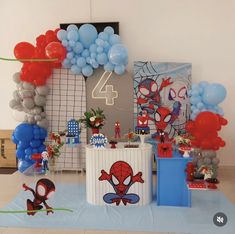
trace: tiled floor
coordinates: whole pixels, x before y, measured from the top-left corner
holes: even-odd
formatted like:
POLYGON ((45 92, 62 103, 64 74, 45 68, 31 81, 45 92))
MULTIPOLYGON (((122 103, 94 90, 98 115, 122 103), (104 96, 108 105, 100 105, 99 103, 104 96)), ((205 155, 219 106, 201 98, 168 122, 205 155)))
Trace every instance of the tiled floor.
MULTIPOLYGON (((0 192, 0 208, 4 206, 14 198, 21 188, 23 182, 27 183, 36 182, 40 177, 34 177, 24 176, 17 172, 11 175, 0 175, 0 183, 1 187, 0 192)), ((79 234, 83 233, 88 234, 104 234, 108 233, 113 234, 120 233, 133 234, 135 233, 142 234, 145 232, 128 232, 106 231, 84 230, 68 230, 46 229, 42 228, 38 229, 13 228, 12 228, 0 228, 0 234, 60 234, 64 233, 79 234)), ((229 200, 235 204, 235 167, 220 167, 219 172, 219 177, 220 181, 219 188, 226 196, 229 200)), ((67 173, 59 173, 50 175, 51 179, 55 182, 60 182, 85 183, 85 175, 81 173, 69 172, 67 173)), ((162 232, 155 232, 156 234, 160 234, 162 232)))

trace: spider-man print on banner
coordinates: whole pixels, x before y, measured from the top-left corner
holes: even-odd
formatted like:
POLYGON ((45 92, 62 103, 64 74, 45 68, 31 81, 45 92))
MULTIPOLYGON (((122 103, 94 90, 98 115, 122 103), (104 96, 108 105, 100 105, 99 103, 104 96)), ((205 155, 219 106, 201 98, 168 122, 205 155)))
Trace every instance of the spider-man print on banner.
POLYGON ((143 111, 147 111, 149 123, 150 131, 153 137, 159 137, 160 132, 164 131, 165 135, 170 138, 174 137, 179 131, 184 131, 186 122, 190 119, 190 103, 188 95, 188 91, 191 87, 191 64, 185 63, 164 63, 142 62, 134 62, 134 112, 135 126, 136 124, 137 116, 141 115, 143 111))
POLYGON ((128 191, 133 184, 137 182, 140 183, 144 183, 144 180, 142 178, 142 172, 138 172, 135 176, 133 173, 133 170, 131 166, 127 163, 123 161, 117 161, 112 165, 110 169, 109 174, 104 170, 101 170, 101 175, 99 178, 100 182, 105 180, 109 182, 113 188, 115 192, 106 193, 103 197, 104 202, 109 204, 116 203, 117 207, 121 202, 126 206, 129 202, 129 204, 134 204, 138 203, 140 199, 139 195, 132 193, 128 193, 128 191))

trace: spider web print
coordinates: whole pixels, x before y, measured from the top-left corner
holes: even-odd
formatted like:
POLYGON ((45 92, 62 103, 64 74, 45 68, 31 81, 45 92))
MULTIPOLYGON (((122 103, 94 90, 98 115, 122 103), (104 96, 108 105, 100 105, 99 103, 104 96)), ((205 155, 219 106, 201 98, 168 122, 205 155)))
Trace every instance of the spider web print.
MULTIPOLYGON (((139 84, 146 79, 151 79, 155 81, 158 85, 159 88, 163 78, 171 77, 171 81, 174 83, 168 87, 166 87, 160 92, 161 101, 159 106, 163 106, 168 107, 171 111, 174 101, 168 99, 169 96, 170 88, 176 89, 180 87, 186 87, 187 92, 191 87, 191 64, 185 63, 165 63, 143 62, 139 61, 134 63, 134 123, 136 124, 138 114, 141 112, 141 105, 137 104, 137 98, 142 97, 138 89, 139 84)), ((174 137, 179 130, 184 130, 186 122, 190 119, 190 105, 189 98, 186 98, 186 100, 180 100, 181 105, 181 112, 179 117, 172 124, 167 126, 165 130, 169 135, 169 137, 174 137)), ((155 122, 150 121, 149 125, 151 134, 156 132, 155 122)), ((154 114, 150 114, 150 117, 154 118, 154 114)))
MULTIPOLYGON (((83 114, 86 110, 86 93, 85 80, 83 76, 74 75, 67 69, 54 69, 52 76, 48 81, 48 85, 50 88, 50 93, 47 97, 47 101, 45 110, 50 124, 48 131, 51 132, 58 132, 67 129, 67 122, 71 119, 79 119, 83 114)), ((74 147, 70 147, 66 143, 61 149, 61 154, 56 161, 56 168, 59 170, 81 170, 85 169, 85 147, 87 140, 87 134, 86 129, 82 129, 81 136, 81 141, 82 143, 74 147)))

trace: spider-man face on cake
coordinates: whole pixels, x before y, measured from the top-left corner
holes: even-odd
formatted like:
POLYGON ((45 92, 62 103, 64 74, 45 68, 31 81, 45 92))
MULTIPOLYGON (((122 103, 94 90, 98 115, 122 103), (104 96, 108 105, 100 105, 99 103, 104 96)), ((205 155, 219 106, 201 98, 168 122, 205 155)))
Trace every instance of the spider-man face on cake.
POLYGON ((143 179, 141 178, 142 174, 143 173, 139 172, 135 175, 133 175, 133 171, 130 165, 127 163, 123 161, 117 161, 111 166, 109 174, 105 171, 103 170, 101 171, 101 175, 99 178, 100 181, 107 180, 112 186, 115 192, 116 193, 109 193, 105 194, 103 198, 105 202, 109 204, 116 203, 116 205, 120 205, 121 200, 125 206, 127 203, 134 204, 138 202, 140 198, 137 194, 128 194, 129 189, 135 182, 144 183, 143 179))

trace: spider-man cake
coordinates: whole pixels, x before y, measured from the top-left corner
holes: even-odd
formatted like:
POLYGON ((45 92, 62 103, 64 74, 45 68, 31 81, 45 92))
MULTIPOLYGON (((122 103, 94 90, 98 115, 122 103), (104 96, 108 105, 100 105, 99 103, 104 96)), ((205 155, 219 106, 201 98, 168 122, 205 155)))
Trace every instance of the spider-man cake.
POLYGON ((150 133, 150 129, 148 125, 148 122, 149 118, 148 114, 146 110, 143 110, 142 113, 142 115, 137 117, 137 126, 135 128, 135 132, 136 134, 145 135, 150 133))

